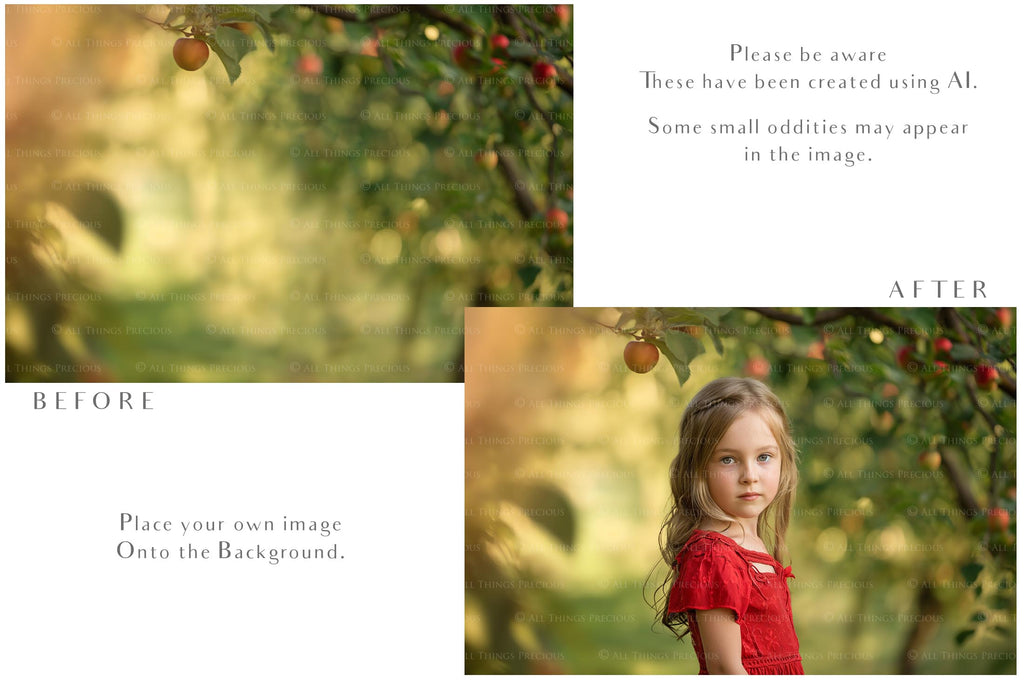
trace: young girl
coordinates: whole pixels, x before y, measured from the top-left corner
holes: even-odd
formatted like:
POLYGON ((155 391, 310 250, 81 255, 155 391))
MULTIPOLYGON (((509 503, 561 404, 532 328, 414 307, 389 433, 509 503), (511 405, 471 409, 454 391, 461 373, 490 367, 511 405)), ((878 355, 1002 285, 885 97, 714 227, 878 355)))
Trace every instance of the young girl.
POLYGON ((670 468, 673 505, 659 536, 663 558, 672 567, 662 589, 669 592, 659 607, 662 622, 681 638, 690 632, 702 674, 803 674, 786 579, 794 576, 781 562, 797 478, 795 449, 787 417, 778 398, 764 384, 752 379, 726 378, 715 380, 701 389, 688 406, 681 421, 679 450, 670 468))

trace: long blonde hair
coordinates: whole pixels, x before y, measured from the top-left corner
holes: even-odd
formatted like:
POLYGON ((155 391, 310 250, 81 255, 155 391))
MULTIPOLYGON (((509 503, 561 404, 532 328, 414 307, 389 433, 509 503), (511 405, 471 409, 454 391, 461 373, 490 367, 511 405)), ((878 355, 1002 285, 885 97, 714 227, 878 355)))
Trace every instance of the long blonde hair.
POLYGON ((757 519, 757 531, 776 560, 782 562, 786 550, 785 539, 798 477, 796 448, 792 436, 790 424, 780 400, 767 386, 753 378, 719 378, 704 386, 689 403, 681 420, 678 452, 670 467, 672 504, 659 533, 659 542, 662 558, 669 568, 667 576, 655 594, 654 606, 662 623, 680 638, 690 632, 685 613, 668 614, 668 595, 679 574, 676 557, 691 534, 707 518, 729 523, 733 521, 712 499, 708 483, 708 469, 715 449, 736 418, 747 411, 756 410, 764 417, 780 448, 781 467, 778 494, 757 519))

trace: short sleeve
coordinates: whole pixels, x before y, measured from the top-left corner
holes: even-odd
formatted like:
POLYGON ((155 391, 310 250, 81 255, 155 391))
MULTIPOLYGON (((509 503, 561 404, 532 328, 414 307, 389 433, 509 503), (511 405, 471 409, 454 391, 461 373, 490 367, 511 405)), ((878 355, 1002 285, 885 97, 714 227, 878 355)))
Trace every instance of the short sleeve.
POLYGON ((680 573, 670 592, 668 607, 669 613, 722 608, 732 610, 736 615, 737 622, 742 622, 750 601, 751 584, 746 562, 732 549, 710 538, 700 538, 683 549, 677 559, 680 567, 680 573))

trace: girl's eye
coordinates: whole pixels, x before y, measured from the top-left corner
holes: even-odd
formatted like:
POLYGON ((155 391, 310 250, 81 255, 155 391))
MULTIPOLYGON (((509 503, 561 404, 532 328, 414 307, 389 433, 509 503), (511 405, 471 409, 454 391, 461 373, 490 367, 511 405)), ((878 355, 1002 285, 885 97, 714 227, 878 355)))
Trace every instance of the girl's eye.
POLYGON ((725 457, 724 457, 719 461, 724 464, 729 464, 733 463, 734 459, 733 457, 729 456, 725 457))
POLYGON ((773 455, 769 453, 762 453, 758 458, 760 461, 765 462, 769 461, 773 455))

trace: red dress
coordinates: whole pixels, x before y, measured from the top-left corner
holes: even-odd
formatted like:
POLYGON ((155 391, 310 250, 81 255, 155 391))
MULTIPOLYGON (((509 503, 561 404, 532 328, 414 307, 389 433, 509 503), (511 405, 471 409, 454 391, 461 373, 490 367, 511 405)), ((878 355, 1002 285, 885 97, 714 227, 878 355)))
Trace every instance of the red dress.
POLYGON ((799 645, 793 624, 790 595, 785 579, 793 577, 790 567, 784 567, 770 555, 741 547, 734 540, 720 533, 696 529, 675 558, 681 571, 669 595, 668 613, 687 612, 694 648, 700 664, 700 674, 708 674, 702 640, 693 614, 697 610, 724 608, 733 611, 740 626, 742 645, 742 663, 748 674, 803 674, 799 645), (763 573, 752 567, 753 563, 767 564, 775 568, 775 573, 763 573))

